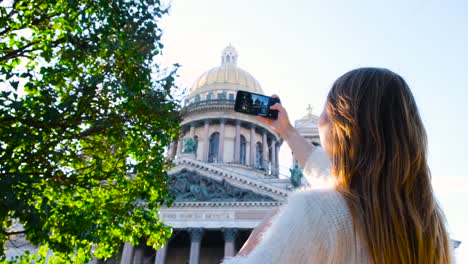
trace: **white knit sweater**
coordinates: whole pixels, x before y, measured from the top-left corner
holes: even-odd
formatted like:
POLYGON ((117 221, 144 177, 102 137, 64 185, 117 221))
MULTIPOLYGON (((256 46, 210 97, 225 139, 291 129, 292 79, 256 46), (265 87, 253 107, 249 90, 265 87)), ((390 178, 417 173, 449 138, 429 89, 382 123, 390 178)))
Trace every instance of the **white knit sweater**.
POLYGON ((310 185, 309 187, 295 192, 290 195, 287 203, 274 218, 271 226, 263 235, 261 241, 248 256, 240 256, 224 259, 223 264, 288 264, 331 263, 336 264, 347 263, 351 264, 372 263, 364 244, 354 231, 351 214, 343 196, 333 188, 334 184, 330 170, 330 161, 321 148, 315 148, 308 159, 304 170, 304 175, 310 185))
POLYGON ((264 233, 260 243, 256 247, 247 257, 240 256, 225 259, 222 264, 235 264, 292 263, 296 264, 307 263, 370 263, 365 248, 355 234, 349 209, 342 195, 333 189, 333 181, 330 176, 330 161, 321 148, 316 148, 311 154, 304 169, 304 175, 311 187, 294 192, 290 195, 287 203, 274 218, 271 227, 264 233))

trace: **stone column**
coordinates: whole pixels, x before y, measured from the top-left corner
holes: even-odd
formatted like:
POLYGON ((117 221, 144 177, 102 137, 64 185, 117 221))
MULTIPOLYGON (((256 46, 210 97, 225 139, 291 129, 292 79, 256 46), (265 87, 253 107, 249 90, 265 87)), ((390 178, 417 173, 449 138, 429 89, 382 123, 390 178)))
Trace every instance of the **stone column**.
POLYGON ((139 264, 143 263, 144 254, 144 250, 142 246, 145 244, 140 244, 140 245, 136 247, 134 251, 133 264, 139 264))
POLYGON ((134 249, 132 245, 130 243, 126 242, 124 245, 123 251, 120 264, 132 264, 133 262, 133 253, 134 249))
POLYGON ((192 122, 190 125, 190 130, 189 134, 192 139, 194 139, 195 135, 194 133, 195 131, 194 132, 195 126, 192 122))
POLYGON ((190 256, 189 263, 190 264, 199 264, 200 253, 200 249, 203 233, 203 229, 201 228, 194 228, 189 230, 191 238, 190 256))
POLYGON ((167 244, 162 247, 158 249, 156 253, 155 264, 165 264, 166 260, 167 250, 168 246, 167 244))
POLYGON ((269 155, 268 150, 267 134, 266 129, 263 133, 262 138, 262 149, 263 147, 262 154, 262 166, 266 171, 268 168, 268 159, 269 155))
POLYGON ((169 158, 174 159, 174 158, 176 154, 176 142, 174 141, 172 141, 170 145, 169 154, 169 158))
POLYGON ((237 121, 236 124, 235 145, 235 154, 234 159, 235 163, 240 163, 240 121, 237 121))
POLYGON ((278 176, 278 178, 280 173, 279 166, 279 145, 277 144, 275 144, 276 150, 276 154, 275 158, 276 162, 276 176, 278 176))
POLYGON ((292 158, 292 166, 294 169, 295 165, 296 167, 297 161, 295 157, 295 153, 293 152, 291 152, 292 158))
POLYGON ((204 126, 204 142, 202 158, 203 161, 206 162, 208 161, 209 147, 209 121, 205 121, 204 126))
POLYGON ((182 146, 183 144, 182 135, 181 135, 178 140, 177 147, 177 156, 181 156, 180 155, 182 152, 182 146))
POLYGON ((225 121, 226 120, 222 119, 220 121, 220 132, 219 141, 218 158, 218 162, 219 162, 223 163, 224 159, 224 147, 225 129, 225 121))
POLYGON ((248 164, 252 167, 255 167, 255 157, 256 151, 255 146, 255 125, 252 125, 250 129, 250 154, 249 152, 250 158, 250 164, 248 164))
POLYGON ((274 177, 275 176, 277 175, 276 166, 277 168, 276 151, 276 143, 275 138, 272 138, 272 144, 271 148, 272 152, 272 160, 271 173, 274 177))
POLYGON ((224 257, 231 257, 235 255, 235 243, 238 232, 238 230, 234 228, 225 228, 227 229, 223 229, 224 238, 225 240, 224 257))

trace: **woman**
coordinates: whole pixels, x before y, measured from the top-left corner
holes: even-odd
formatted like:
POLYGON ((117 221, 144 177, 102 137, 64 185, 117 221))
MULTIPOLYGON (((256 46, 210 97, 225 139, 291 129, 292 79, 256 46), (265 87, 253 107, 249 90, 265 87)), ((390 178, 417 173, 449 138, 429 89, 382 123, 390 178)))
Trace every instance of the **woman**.
POLYGON ((273 127, 290 146, 312 188, 293 193, 289 198, 288 202, 275 216, 259 225, 236 257, 224 260, 223 264, 303 263, 452 263, 451 250, 442 212, 438 206, 432 191, 426 155, 427 137, 411 91, 403 79, 398 75, 386 69, 362 68, 346 73, 335 82, 330 91, 318 125, 323 150, 307 142, 291 125, 286 111, 279 103, 270 108, 280 111, 277 120, 259 118, 273 127))

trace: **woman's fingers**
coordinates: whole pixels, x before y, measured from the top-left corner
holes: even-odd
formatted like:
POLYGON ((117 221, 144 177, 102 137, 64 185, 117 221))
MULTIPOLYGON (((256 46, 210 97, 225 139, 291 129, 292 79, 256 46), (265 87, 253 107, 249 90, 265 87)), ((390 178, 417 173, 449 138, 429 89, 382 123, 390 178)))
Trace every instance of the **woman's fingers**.
POLYGON ((257 116, 257 119, 263 122, 269 124, 267 125, 271 125, 272 119, 259 116, 257 116))
MULTIPOLYGON (((276 110, 279 112, 279 116, 278 119, 274 119, 258 116, 257 115, 257 119, 267 124, 276 130, 282 126, 281 123, 284 123, 283 119, 286 118, 287 120, 287 116, 286 111, 282 105, 280 104, 282 103, 275 103, 274 105, 270 106, 270 110, 276 110)), ((270 97, 274 98, 279 98, 278 95, 275 94, 270 97)))
POLYGON ((276 110, 281 111, 284 109, 280 103, 275 103, 274 105, 270 106, 271 111, 272 110, 276 110))

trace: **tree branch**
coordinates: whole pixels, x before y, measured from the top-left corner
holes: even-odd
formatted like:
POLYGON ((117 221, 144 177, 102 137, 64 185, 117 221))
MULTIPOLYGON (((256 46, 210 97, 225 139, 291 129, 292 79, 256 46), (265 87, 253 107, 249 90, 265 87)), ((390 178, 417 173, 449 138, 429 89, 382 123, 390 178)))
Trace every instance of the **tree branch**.
POLYGON ((35 45, 39 43, 38 41, 34 41, 18 49, 14 50, 6 50, 6 51, 4 56, 0 57, 0 61, 6 61, 12 58, 20 57, 21 55, 25 53, 34 51, 39 49, 36 49, 26 50, 30 47, 35 45))
MULTIPOLYGON (((2 51, 6 53, 4 56, 0 57, 0 61, 6 61, 12 58, 23 57, 29 56, 24 53, 29 53, 31 52, 40 50, 40 48, 35 48, 29 50, 27 49, 41 42, 39 41, 33 41, 22 47, 15 50, 10 49, 8 50, 4 50, 2 51)), ((66 41, 62 38, 51 42, 51 47, 49 48, 54 48, 58 46, 59 44, 64 43, 66 41)))
MULTIPOLYGON (((33 19, 30 24, 32 26, 37 26, 42 22, 50 19, 60 14, 61 13, 53 13, 47 16, 48 15, 46 15, 37 19, 33 19)), ((6 19, 8 22, 13 15, 18 13, 18 12, 15 7, 18 1, 15 0, 13 3, 11 8, 12 8, 11 12, 7 15, 6 19)), ((7 23, 4 30, 0 32, 0 36, 4 35, 12 30, 12 29, 7 23)), ((16 29, 14 30, 18 30, 25 29, 27 24, 23 24, 24 26, 16 29)), ((35 5, 37 6, 33 6, 32 9, 37 9, 39 4, 39 3, 35 5)))

